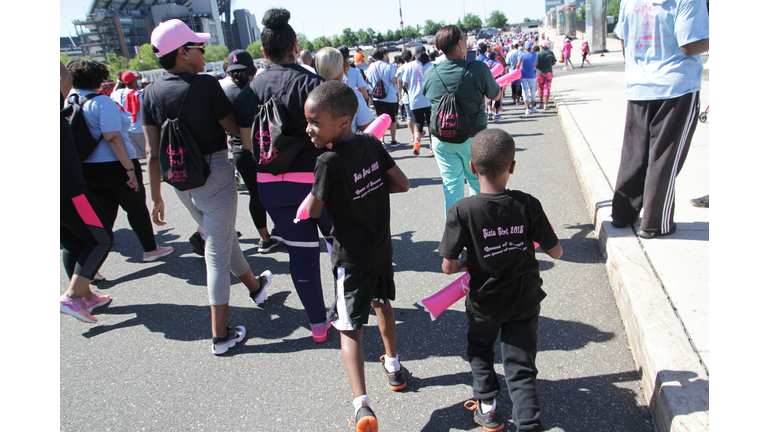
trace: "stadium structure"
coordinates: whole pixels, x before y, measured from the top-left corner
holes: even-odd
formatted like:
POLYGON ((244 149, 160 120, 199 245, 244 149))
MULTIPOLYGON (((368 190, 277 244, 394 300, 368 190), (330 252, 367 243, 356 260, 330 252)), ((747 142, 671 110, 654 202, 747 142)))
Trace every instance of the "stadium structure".
POLYGON ((260 39, 260 33, 254 16, 244 9, 231 11, 233 0, 92 0, 85 18, 73 21, 79 43, 84 55, 103 61, 108 52, 131 59, 137 55, 139 46, 150 43, 151 32, 159 23, 174 18, 182 20, 196 32, 211 33, 210 45, 226 45, 229 50, 243 48, 260 39), (235 22, 231 20, 234 14, 235 22))

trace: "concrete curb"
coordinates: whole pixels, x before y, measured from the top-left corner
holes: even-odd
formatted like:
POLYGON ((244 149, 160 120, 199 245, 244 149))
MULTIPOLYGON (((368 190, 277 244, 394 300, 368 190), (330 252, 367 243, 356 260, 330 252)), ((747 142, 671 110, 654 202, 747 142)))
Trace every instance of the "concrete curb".
POLYGON ((643 390, 651 410, 658 432, 709 431, 709 378, 686 333, 668 297, 632 228, 617 229, 611 225, 611 204, 613 192, 609 182, 562 97, 554 95, 558 115, 593 222, 601 250, 606 258, 606 268, 637 366, 641 372, 643 390))

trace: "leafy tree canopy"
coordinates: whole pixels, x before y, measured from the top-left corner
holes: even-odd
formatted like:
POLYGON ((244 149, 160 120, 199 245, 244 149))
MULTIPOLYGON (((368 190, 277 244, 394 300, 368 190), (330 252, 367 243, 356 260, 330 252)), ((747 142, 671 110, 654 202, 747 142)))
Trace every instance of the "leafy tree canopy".
POLYGON ((465 30, 470 31, 479 29, 483 27, 483 23, 479 16, 469 13, 464 16, 463 24, 464 23, 465 30))
POLYGON ((152 52, 151 44, 144 44, 140 46, 140 54, 129 61, 128 68, 133 71, 143 71, 157 69, 161 68, 158 58, 154 52, 152 52))
POLYGON ((495 28, 504 29, 508 22, 507 18, 504 13, 498 10, 493 10, 488 20, 488 26, 495 28))
POLYGON ((261 41, 257 41, 247 46, 246 50, 251 56, 254 59, 260 58, 264 58, 264 56, 262 52, 262 45, 261 41))
POLYGON ((614 21, 618 20, 618 17, 620 9, 620 1, 618 0, 611 0, 608 4, 606 8, 606 16, 614 16, 614 21))

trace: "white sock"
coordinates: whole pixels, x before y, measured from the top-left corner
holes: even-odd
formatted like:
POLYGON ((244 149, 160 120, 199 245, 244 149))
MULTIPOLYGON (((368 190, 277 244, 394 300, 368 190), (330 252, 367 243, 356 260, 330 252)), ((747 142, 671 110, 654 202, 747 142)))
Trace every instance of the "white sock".
POLYGON ((367 394, 362 396, 358 397, 353 400, 353 404, 355 411, 356 415, 358 411, 361 407, 362 408, 364 401, 366 404, 366 406, 371 407, 370 400, 367 394))
POLYGON ((396 357, 392 358, 388 357, 385 354, 384 361, 384 365, 387 371, 391 373, 391 372, 395 372, 400 370, 399 354, 398 356, 396 353, 396 357))
POLYGON ((483 413, 484 414, 496 409, 497 404, 495 398, 492 405, 487 405, 482 401, 480 401, 481 413, 483 413))

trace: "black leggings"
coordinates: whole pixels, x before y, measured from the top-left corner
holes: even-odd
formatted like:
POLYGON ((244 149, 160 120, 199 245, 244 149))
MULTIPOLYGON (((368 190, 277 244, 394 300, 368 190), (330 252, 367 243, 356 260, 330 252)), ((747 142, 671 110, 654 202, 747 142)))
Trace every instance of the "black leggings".
POLYGON ((122 208, 126 213, 129 224, 138 238, 145 252, 150 252, 157 248, 150 216, 146 204, 146 195, 141 166, 137 159, 132 159, 133 164, 139 187, 139 191, 135 191, 126 185, 127 177, 124 168, 119 161, 112 162, 83 164, 83 174, 89 189, 97 199, 107 217, 108 227, 112 231, 117 215, 118 209, 122 208))
POLYGON ((80 195, 60 202, 60 242, 63 248, 62 253, 62 260, 67 276, 71 279, 74 274, 92 280, 98 270, 106 259, 113 243, 113 234, 106 217, 98 202, 91 192, 87 191, 80 195))
POLYGON ((418 132, 423 135, 423 126, 429 124, 429 120, 431 115, 431 106, 426 107, 418 109, 412 109, 413 114, 415 127, 418 132))
POLYGON ((234 164, 241 176, 248 190, 250 196, 249 209, 254 224, 257 229, 267 228, 267 212, 262 204, 259 195, 256 168, 256 164, 253 158, 252 152, 244 148, 240 149, 236 148, 233 153, 233 158, 234 164))

